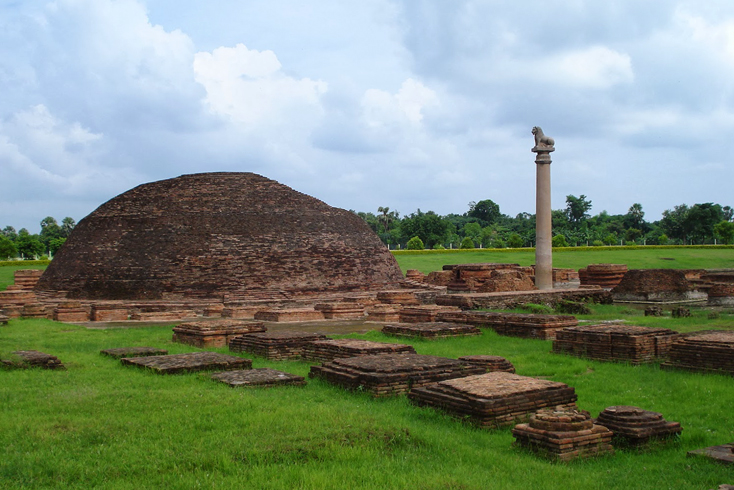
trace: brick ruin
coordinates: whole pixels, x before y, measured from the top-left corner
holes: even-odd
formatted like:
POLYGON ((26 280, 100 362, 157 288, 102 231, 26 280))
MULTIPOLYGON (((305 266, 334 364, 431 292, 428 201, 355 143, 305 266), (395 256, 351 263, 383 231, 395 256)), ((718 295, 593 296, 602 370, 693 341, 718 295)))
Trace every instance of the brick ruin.
POLYGON ((585 458, 614 453, 612 443, 612 431, 601 425, 595 424, 587 413, 561 407, 541 409, 531 417, 529 423, 517 425, 512 431, 518 446, 524 447, 543 455, 552 460, 567 461, 579 458, 585 458))
POLYGON ((655 269, 641 269, 628 271, 618 285, 611 290, 614 301, 649 302, 674 302, 698 300, 705 301, 708 295, 698 287, 698 281, 705 271, 699 270, 655 269))
POLYGON ((35 350, 20 350, 12 352, 13 358, 7 359, 0 359, 0 368, 13 369, 26 369, 34 367, 51 370, 66 370, 64 364, 55 356, 35 350))
POLYGON ((632 364, 652 363, 660 360, 667 359, 673 342, 680 337, 678 333, 670 329, 634 326, 630 325, 603 324, 568 327, 556 332, 556 335, 551 352, 604 361, 628 362, 632 364))
POLYGON ((614 434, 613 440, 617 443, 622 443, 635 446, 644 444, 654 439, 664 439, 679 435, 682 431, 680 423, 666 421, 661 414, 632 406, 613 406, 605 408, 594 422, 611 430, 614 434))
POLYGON ((511 425, 519 421, 527 420, 531 414, 542 408, 559 406, 569 409, 576 409, 576 394, 574 388, 560 382, 539 379, 503 372, 491 372, 489 373, 455 378, 412 388, 408 396, 413 403, 423 406, 430 406, 442 409, 453 415, 469 420, 484 428, 495 428, 511 425))
POLYGON ((317 366, 311 366, 309 377, 317 377, 344 388, 354 390, 363 390, 377 397, 393 396, 408 392, 411 388, 443 380, 478 374, 484 372, 482 367, 457 360, 442 357, 405 353, 391 353, 339 359, 317 366))
POLYGON ((452 312, 448 311, 437 314, 437 321, 469 324, 481 328, 491 328, 499 335, 548 340, 554 340, 557 331, 567 327, 575 326, 579 323, 575 316, 567 315, 519 314, 513 313, 473 311, 452 312))
POLYGON ((669 369, 674 368, 706 373, 717 373, 734 375, 734 331, 725 331, 714 330, 682 334, 670 347, 669 360, 662 364, 660 368, 669 369))
POLYGON ((452 337, 481 335, 481 331, 476 326, 465 324, 446 322, 427 322, 425 323, 407 323, 387 324, 381 330, 383 334, 398 337, 407 337, 427 339, 440 339, 452 337))
POLYGON ((226 371, 212 374, 211 379, 224 383, 232 387, 268 387, 285 385, 296 386, 305 386, 306 382, 304 377, 268 368, 258 368, 256 369, 226 371))
POLYGON ((136 357, 157 356, 168 355, 168 350, 150 347, 125 347, 121 348, 102 349, 99 354, 118 359, 129 357, 136 357))
POLYGON ((325 363, 338 359, 369 355, 392 353, 416 353, 414 347, 406 344, 401 344, 353 339, 329 339, 327 340, 317 340, 309 342, 302 348, 301 358, 308 361, 325 363))
POLYGON ((515 367, 510 361, 503 357, 490 355, 468 355, 457 358, 461 361, 468 362, 468 363, 478 365, 484 368, 486 372, 502 372, 515 373, 515 367))
MULTIPOLYGON (((227 305, 297 305, 301 302, 331 302, 352 294, 400 288, 403 278, 395 259, 379 239, 355 213, 333 207, 272 180, 250 173, 205 173, 189 175, 141 185, 106 202, 79 223, 35 286, 35 296, 53 308, 65 301, 81 302, 87 313, 86 321, 92 320, 94 309, 102 321, 137 319, 152 320, 164 315, 147 315, 132 305, 180 303, 164 310, 173 312, 168 319, 200 315, 205 312, 222 314, 227 305), (122 303, 128 308, 115 308, 110 302, 122 303)), ((33 302, 33 290, 11 288, 0 300, 3 306, 33 302)))
POLYGON ((594 285, 606 288, 612 288, 618 285, 628 271, 627 265, 621 264, 591 264, 588 266, 578 271, 579 278, 581 285, 594 285))
POLYGON ((327 340, 326 336, 322 334, 305 332, 291 331, 278 331, 276 332, 263 332, 251 333, 237 336, 231 339, 229 343, 229 350, 232 352, 245 352, 272 360, 276 360, 297 359, 301 357, 305 347, 309 342, 319 340, 327 340))
POLYGON ((256 322, 237 320, 228 320, 215 320, 203 322, 183 322, 173 328, 173 341, 203 348, 210 347, 222 347, 228 345, 231 339, 237 336, 249 333, 262 332, 266 331, 265 325, 261 322, 256 322))
POLYGON ((175 374, 213 370, 251 369, 253 361, 241 357, 222 354, 214 352, 194 352, 192 353, 123 358, 119 359, 123 365, 135 366, 149 369, 158 374, 175 374))

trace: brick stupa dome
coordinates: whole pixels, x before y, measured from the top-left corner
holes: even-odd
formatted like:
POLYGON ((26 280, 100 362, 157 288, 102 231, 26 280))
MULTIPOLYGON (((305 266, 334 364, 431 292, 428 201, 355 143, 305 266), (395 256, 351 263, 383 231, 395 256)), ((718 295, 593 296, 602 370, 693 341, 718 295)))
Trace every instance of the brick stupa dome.
POLYGON ((369 227, 354 213, 333 207, 270 179, 251 173, 204 173, 188 175, 141 185, 110 200, 79 222, 36 286, 36 291, 66 291, 69 298, 123 300, 183 297, 218 298, 228 295, 251 297, 282 295, 288 297, 332 292, 370 290, 395 287, 403 277, 396 260, 369 227))

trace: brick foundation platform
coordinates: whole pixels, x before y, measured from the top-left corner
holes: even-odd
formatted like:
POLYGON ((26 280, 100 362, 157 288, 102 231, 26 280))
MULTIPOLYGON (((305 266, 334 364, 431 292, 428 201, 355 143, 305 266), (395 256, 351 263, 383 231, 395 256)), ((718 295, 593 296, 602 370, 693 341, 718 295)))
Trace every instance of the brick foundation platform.
POLYGON ((400 322, 400 305, 389 305, 377 304, 379 305, 368 306, 366 309, 367 317, 367 321, 388 322, 400 322))
POLYGON ((405 290, 387 290, 377 292, 377 300, 383 304, 394 304, 406 306, 413 305, 419 305, 420 303, 413 291, 405 290))
POLYGON ((469 355, 460 357, 457 359, 473 364, 478 365, 484 368, 486 372, 502 372, 515 373, 515 368, 512 363, 505 358, 500 356, 484 355, 469 355))
POLYGON ((347 358, 359 356, 393 353, 411 353, 415 354, 415 350, 412 346, 404 344, 396 344, 384 342, 378 342, 355 339, 332 339, 328 340, 317 340, 306 343, 303 348, 301 356, 305 360, 324 363, 339 358, 347 358))
POLYGON ((62 302, 53 309, 53 320, 61 322, 86 322, 90 321, 91 311, 91 306, 83 304, 79 302, 62 302))
POLYGON ((168 354, 168 350, 150 347, 125 347, 123 348, 119 348, 105 349, 100 351, 100 354, 117 359, 131 357, 163 356, 168 354))
POLYGON ((268 368, 260 368, 256 369, 228 371, 211 375, 212 379, 229 385, 233 387, 270 387, 287 385, 304 386, 306 382, 304 377, 268 368))
POLYGON ((607 428, 593 423, 588 414, 559 407, 542 409, 532 416, 529 423, 517 425, 512 431, 516 445, 527 448, 552 460, 567 461, 579 458, 593 457, 605 454, 613 454, 614 450, 611 444, 612 432, 607 428))
POLYGON ((635 364, 651 363, 668 357, 672 344, 680 336, 677 332, 668 329, 625 325, 585 325, 565 328, 557 332, 551 352, 604 361, 617 361, 635 364))
POLYGON ((494 372, 444 381, 420 387, 412 388, 408 396, 410 400, 418 405, 440 408, 455 416, 466 418, 484 428, 493 428, 511 425, 516 422, 527 420, 531 414, 542 408, 562 406, 564 408, 576 409, 577 396, 574 389, 563 383, 527 377, 504 372, 494 372))
POLYGON ((440 313, 449 312, 456 312, 460 311, 458 307, 431 305, 421 305, 401 308, 399 312, 399 322, 404 323, 418 323, 433 322, 437 321, 437 317, 440 313))
POLYGON ((314 308, 316 311, 320 311, 325 319, 362 319, 365 315, 365 307, 357 302, 344 302, 342 303, 336 303, 316 304, 314 308))
POLYGON ((336 385, 353 390, 362 389, 377 397, 399 395, 407 392, 411 388, 442 380, 482 373, 484 368, 453 359, 415 354, 381 354, 333 360, 320 366, 312 366, 309 376, 321 378, 336 385))
POLYGON ((734 331, 703 331, 682 335, 671 345, 668 362, 661 364, 661 368, 666 369, 676 368, 705 373, 720 373, 734 375, 734 331))
POLYGON ((182 323, 173 328, 173 341, 203 348, 210 347, 222 347, 228 345, 231 339, 237 336, 250 333, 261 332, 265 332, 267 327, 261 322, 249 322, 238 320, 225 320, 227 319, 202 322, 188 322, 182 323))
POLYGON ((472 325, 444 322, 430 322, 426 323, 401 323, 385 325, 381 331, 386 335, 398 337, 408 337, 428 339, 438 339, 452 337, 481 335, 481 330, 472 325))
POLYGON ((482 328, 491 328, 499 335, 548 340, 554 339, 557 331, 567 327, 575 326, 579 323, 573 315, 545 315, 490 312, 471 312, 447 313, 441 313, 436 317, 442 321, 467 323, 482 328))
POLYGON ((603 304, 612 304, 612 296, 610 291, 594 286, 589 286, 576 289, 559 289, 535 291, 519 291, 484 293, 445 294, 436 297, 435 303, 439 305, 456 306, 466 310, 477 309, 512 309, 526 303, 543 304, 551 307, 563 300, 568 301, 591 302, 603 304))
POLYGON ((605 288, 612 288, 618 285, 628 271, 628 267, 623 264, 591 264, 586 268, 578 270, 580 283, 583 285, 596 285, 605 288))
POLYGON ((60 360, 56 356, 33 350, 26 350, 22 351, 16 351, 12 352, 14 359, 10 359, 0 360, 0 366, 12 369, 25 369, 35 367, 52 370, 65 370, 66 368, 60 360))
POLYGON ((667 422, 660 413, 649 411, 633 406, 612 406, 604 409, 594 423, 607 427, 614 433, 614 440, 636 446, 644 444, 653 439, 665 439, 680 434, 682 430, 679 422, 667 422))
POLYGON ((194 353, 127 358, 121 358, 121 364, 126 365, 148 368, 159 374, 174 374, 212 370, 250 369, 252 365, 252 361, 241 357, 221 354, 213 352, 196 352, 194 353))
POLYGON ((324 335, 316 333, 285 331, 276 331, 274 332, 267 332, 247 334, 235 337, 230 340, 229 346, 229 350, 233 352, 245 352, 272 360, 297 359, 301 357, 304 348, 306 344, 312 341, 329 339, 324 335))
POLYGON ((254 320, 276 322, 294 322, 313 321, 324 320, 325 316, 321 311, 317 311, 311 308, 293 308, 291 309, 266 309, 255 312, 254 320))

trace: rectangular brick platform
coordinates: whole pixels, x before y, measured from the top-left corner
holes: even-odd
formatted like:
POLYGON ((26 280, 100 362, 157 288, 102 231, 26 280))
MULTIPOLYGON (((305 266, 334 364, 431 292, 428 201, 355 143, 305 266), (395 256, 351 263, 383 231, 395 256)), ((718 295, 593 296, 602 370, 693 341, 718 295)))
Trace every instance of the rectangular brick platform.
POLYGON ((597 286, 587 288, 543 290, 539 291, 512 291, 506 292, 449 294, 437 296, 435 302, 440 305, 456 306, 467 310, 484 308, 489 309, 511 309, 525 303, 543 304, 552 306, 563 300, 572 301, 589 301, 602 304, 612 304, 612 294, 607 290, 601 289, 597 286))
POLYGON ((246 352, 273 360, 296 359, 301 357, 304 347, 308 342, 328 339, 325 335, 316 333, 285 331, 254 333, 237 336, 231 339, 229 345, 229 350, 233 352, 246 352))
POLYGON ((366 309, 368 321, 387 322, 400 322, 400 309, 399 305, 393 305, 377 304, 379 305, 368 306, 366 309))
POLYGON ((0 367, 12 369, 23 369, 35 367, 52 370, 65 370, 66 368, 60 360, 56 356, 33 350, 12 351, 14 359, 0 359, 0 367))
POLYGON ((554 339, 557 331, 567 327, 576 326, 579 321, 572 315, 546 315, 491 312, 463 311, 465 312, 448 312, 440 313, 437 317, 439 321, 457 322, 470 324, 482 328, 491 328, 499 335, 548 340, 554 339))
POLYGON ((734 375, 734 331, 717 331, 713 330, 681 335, 672 345, 669 352, 669 360, 660 366, 665 369, 676 368, 705 373, 721 373, 734 375))
POLYGON ((452 337, 481 335, 481 330, 473 325, 444 322, 434 322, 430 323, 405 323, 389 324, 384 326, 381 331, 386 335, 398 337, 433 339, 438 339, 452 337))
POLYGON ((194 352, 196 353, 177 354, 171 355, 124 358, 121 359, 122 364, 146 368, 148 368, 160 374, 177 374, 187 372, 195 372, 209 370, 251 369, 252 361, 244 358, 211 352, 194 352))
POLYGON ((614 361, 629 362, 633 364, 651 363, 661 359, 667 358, 672 344, 680 335, 676 332, 668 329, 625 325, 585 325, 565 328, 557 332, 551 352, 604 361, 614 361))
POLYGON ((131 314, 129 305, 117 303, 112 303, 106 304, 104 303, 92 304, 90 317, 91 321, 102 322, 107 322, 126 321, 130 319, 131 314))
POLYGON ((527 377, 504 372, 493 372, 484 374, 454 379, 412 388, 408 396, 410 400, 418 405, 440 408, 455 416, 467 418, 485 429, 510 425, 527 419, 540 408, 562 406, 566 408, 577 409, 575 404, 577 397, 574 388, 563 383, 527 377))
POLYGON ((365 307, 359 303, 353 302, 343 302, 341 303, 330 303, 316 304, 314 309, 322 313, 325 319, 362 319, 365 315, 365 307))
POLYGON ((435 322, 439 313, 450 312, 458 312, 460 311, 458 307, 431 305, 420 305, 401 308, 399 312, 400 323, 416 323, 435 322))
POLYGON ((254 319, 257 312, 266 308, 262 306, 250 306, 230 304, 225 304, 221 312, 222 318, 241 319, 254 319))
POLYGON ((238 370, 212 374, 211 378, 215 380, 229 385, 233 387, 269 387, 287 385, 304 386, 306 382, 304 377, 268 368, 257 368, 259 369, 238 370))
POLYGON ((172 341, 204 348, 207 347, 222 347, 228 345, 232 338, 243 334, 259 332, 265 332, 267 327, 261 322, 250 322, 239 320, 224 320, 217 320, 197 322, 185 322, 173 327, 172 341))
POLYGON ((155 356, 168 355, 168 350, 150 347, 125 347, 123 348, 119 348, 105 349, 100 351, 100 354, 108 356, 117 359, 129 357, 140 357, 155 356))
POLYGON ((311 366, 309 377, 318 377, 336 385, 355 390, 362 389, 377 397, 399 395, 406 392, 412 387, 420 386, 438 381, 481 373, 485 370, 480 366, 468 364, 454 359, 416 354, 379 354, 341 359, 337 359, 319 366, 311 366))
POLYGON ((308 308, 294 308, 292 309, 266 309, 258 311, 254 315, 255 320, 277 322, 291 322, 314 321, 325 319, 324 313, 308 308))
POLYGON ((318 340, 310 342, 304 345, 302 353, 303 359, 316 362, 329 362, 338 358, 346 358, 359 356, 389 353, 415 353, 415 349, 410 345, 371 341, 355 339, 331 339, 329 340, 318 340))
POLYGON ((86 322, 90 321, 91 306, 77 302, 63 302, 54 308, 53 313, 53 320, 61 322, 86 322))

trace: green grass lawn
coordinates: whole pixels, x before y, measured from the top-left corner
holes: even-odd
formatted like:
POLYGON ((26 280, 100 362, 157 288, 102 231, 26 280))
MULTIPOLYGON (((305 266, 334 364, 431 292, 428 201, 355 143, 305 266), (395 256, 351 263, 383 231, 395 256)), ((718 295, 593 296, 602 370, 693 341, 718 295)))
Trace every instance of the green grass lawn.
MULTIPOLYGON (((553 251, 553 267, 578 269, 592 264, 605 263, 626 264, 630 269, 661 268, 689 269, 734 268, 734 248, 706 248, 682 247, 660 248, 645 247, 633 248, 618 248, 597 250, 568 248, 553 251)), ((533 249, 489 249, 487 250, 457 251, 432 251, 428 253, 412 254, 406 251, 394 253, 403 272, 409 269, 417 269, 424 273, 440 270, 443 265, 453 264, 493 262, 498 263, 517 263, 523 266, 535 264, 535 253, 533 249)))
POLYGON ((22 265, 22 262, 21 265, 10 265, 0 266, 0 292, 6 289, 8 285, 13 284, 14 280, 14 274, 16 270, 29 269, 41 269, 45 270, 46 265, 22 265))
MULTIPOLYGON (((472 354, 490 354, 508 357, 522 375, 547 377, 576 387, 579 407, 596 415, 606 406, 628 404, 662 412, 666 419, 680 422, 684 429, 680 439, 640 450, 622 449, 612 456, 566 464, 552 463, 514 447, 510 429, 484 431, 433 409, 412 406, 405 396, 376 400, 361 392, 349 392, 314 379, 307 386, 264 389, 234 389, 212 381, 200 373, 166 376, 130 367, 98 353, 105 348, 145 345, 166 348, 172 353, 195 351, 192 347, 172 343, 170 326, 96 330, 44 320, 14 320, 0 330, 0 359, 17 349, 34 349, 57 355, 68 367, 68 371, 0 371, 0 488, 101 488, 105 489, 276 488, 525 489, 532 488, 555 489, 706 489, 734 481, 732 468, 685 456, 688 450, 734 441, 734 416, 731 377, 660 370, 657 365, 639 366, 598 362, 550 353, 551 342, 498 336, 488 329, 479 337, 432 341, 409 341, 419 353, 455 357, 472 354)), ((734 327, 734 316, 726 313, 711 321, 700 311, 692 319, 646 318, 628 307, 595 306, 593 315, 581 319, 629 318, 633 324, 654 324, 681 330, 734 327)), ((306 376, 310 364, 296 361, 269 361, 254 356, 253 367, 271 367, 306 376)), ((351 337, 382 341, 396 341, 374 331, 351 337)))

